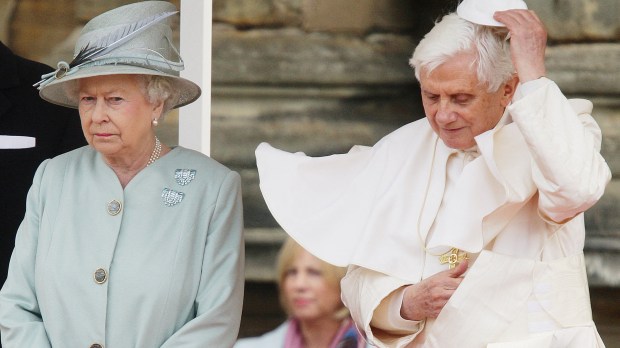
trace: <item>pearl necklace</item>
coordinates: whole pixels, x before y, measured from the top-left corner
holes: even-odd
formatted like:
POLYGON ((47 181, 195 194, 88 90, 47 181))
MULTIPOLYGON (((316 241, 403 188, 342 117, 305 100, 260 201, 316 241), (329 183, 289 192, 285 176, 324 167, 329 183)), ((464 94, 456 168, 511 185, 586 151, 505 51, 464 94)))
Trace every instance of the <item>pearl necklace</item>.
POLYGON ((157 137, 155 137, 155 145, 152 153, 146 165, 148 167, 158 159, 160 158, 162 147, 161 143, 157 137))

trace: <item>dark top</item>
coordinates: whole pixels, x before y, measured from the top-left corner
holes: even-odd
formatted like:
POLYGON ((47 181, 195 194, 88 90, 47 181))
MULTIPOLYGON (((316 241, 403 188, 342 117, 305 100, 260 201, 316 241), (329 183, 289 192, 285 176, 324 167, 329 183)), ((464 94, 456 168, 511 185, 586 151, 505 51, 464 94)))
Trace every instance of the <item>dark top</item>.
POLYGON ((0 214, 1 218, 0 229, 0 285, 5 282, 10 256, 13 250, 16 231, 24 216, 26 197, 36 169, 42 161, 86 144, 81 128, 77 110, 61 107, 42 100, 33 84, 39 81, 42 75, 55 70, 49 66, 17 56, 0 41, 0 135, 36 137, 36 144, 35 148, 19 149, 0 149, 0 214))

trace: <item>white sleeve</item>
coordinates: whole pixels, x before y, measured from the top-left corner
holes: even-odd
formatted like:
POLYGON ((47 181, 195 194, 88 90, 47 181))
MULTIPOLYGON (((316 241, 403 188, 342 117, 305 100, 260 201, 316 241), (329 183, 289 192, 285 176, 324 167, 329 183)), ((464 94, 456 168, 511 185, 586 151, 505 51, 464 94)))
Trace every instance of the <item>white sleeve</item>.
POLYGON ((594 205, 602 195, 607 184, 611 178, 611 172, 606 162, 600 154, 601 142, 601 133, 600 129, 590 114, 592 110, 592 103, 586 100, 567 100, 554 82, 545 78, 534 81, 538 84, 535 89, 528 91, 509 106, 508 110, 523 135, 533 159, 532 168, 534 181, 539 191, 539 210, 542 216, 551 222, 565 222, 594 205))
POLYGON ((405 291, 405 287, 402 287, 394 291, 383 300, 375 310, 371 322, 371 327, 374 328, 380 329, 387 332, 401 332, 399 333, 415 332, 419 331, 422 321, 413 321, 405 319, 400 315, 403 300, 405 291))
POLYGON ((404 320, 400 315, 400 305, 402 301, 402 287, 410 284, 409 282, 357 266, 350 266, 345 277, 341 280, 341 285, 343 301, 349 309, 352 317, 360 329, 364 331, 369 342, 379 347, 404 347, 411 342, 424 327, 424 322, 404 320))

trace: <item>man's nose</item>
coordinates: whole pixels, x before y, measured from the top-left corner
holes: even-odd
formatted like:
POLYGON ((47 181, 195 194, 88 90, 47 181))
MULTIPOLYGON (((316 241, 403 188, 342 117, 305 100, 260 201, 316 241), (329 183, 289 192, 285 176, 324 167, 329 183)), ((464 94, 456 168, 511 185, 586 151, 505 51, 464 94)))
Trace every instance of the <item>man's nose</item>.
POLYGON ((441 100, 438 106, 435 118, 436 122, 440 124, 447 124, 454 121, 456 118, 456 114, 451 104, 448 100, 441 100))

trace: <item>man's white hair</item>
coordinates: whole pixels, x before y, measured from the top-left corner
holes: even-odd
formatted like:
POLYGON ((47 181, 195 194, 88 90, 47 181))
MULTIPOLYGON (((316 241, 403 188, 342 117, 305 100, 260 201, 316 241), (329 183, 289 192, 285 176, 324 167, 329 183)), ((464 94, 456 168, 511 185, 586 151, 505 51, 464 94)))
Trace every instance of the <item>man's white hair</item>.
POLYGON ((427 74, 460 52, 473 51, 477 57, 472 63, 472 68, 476 69, 479 82, 488 87, 487 92, 495 92, 502 84, 511 79, 515 71, 511 58, 509 43, 507 39, 508 31, 504 28, 491 27, 474 24, 461 18, 454 12, 443 17, 421 41, 416 48, 409 62, 414 69, 416 78, 420 81, 420 73, 424 69, 427 74))

